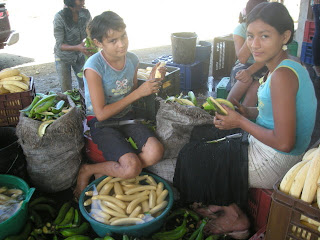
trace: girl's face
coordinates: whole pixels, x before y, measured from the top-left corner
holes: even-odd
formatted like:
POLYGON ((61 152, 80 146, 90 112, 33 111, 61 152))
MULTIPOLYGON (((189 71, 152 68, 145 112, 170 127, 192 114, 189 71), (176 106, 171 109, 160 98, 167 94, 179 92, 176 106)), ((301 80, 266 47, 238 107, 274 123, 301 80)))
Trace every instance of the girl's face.
POLYGON ((248 25, 247 30, 247 44, 256 62, 263 62, 267 63, 271 61, 276 57, 281 55, 283 53, 282 46, 287 43, 291 35, 291 33, 289 30, 282 34, 280 34, 275 28, 261 20, 256 20, 248 25))
POLYGON ((102 48, 104 53, 107 58, 114 60, 120 59, 126 55, 128 47, 128 37, 125 29, 119 30, 121 31, 110 29, 107 34, 107 37, 103 39, 102 43, 98 42, 97 43, 98 47, 102 48))
POLYGON ((85 4, 85 0, 75 0, 75 5, 74 9, 79 10, 83 8, 85 4))

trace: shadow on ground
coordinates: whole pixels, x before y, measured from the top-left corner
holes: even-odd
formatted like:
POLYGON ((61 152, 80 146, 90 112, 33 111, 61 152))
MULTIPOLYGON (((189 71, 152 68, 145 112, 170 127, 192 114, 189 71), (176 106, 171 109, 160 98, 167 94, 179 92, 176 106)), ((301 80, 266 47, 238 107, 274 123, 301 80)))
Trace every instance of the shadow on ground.
POLYGON ((27 64, 25 63, 30 63, 35 61, 35 59, 18 55, 11 54, 5 53, 0 53, 0 69, 8 68, 13 67, 20 65, 27 64))

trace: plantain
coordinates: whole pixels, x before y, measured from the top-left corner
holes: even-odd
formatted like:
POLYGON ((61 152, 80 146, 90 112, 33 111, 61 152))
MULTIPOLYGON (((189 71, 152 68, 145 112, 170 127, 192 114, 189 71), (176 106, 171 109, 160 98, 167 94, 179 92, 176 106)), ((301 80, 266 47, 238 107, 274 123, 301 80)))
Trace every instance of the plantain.
POLYGON ((75 208, 71 207, 70 208, 66 214, 63 220, 59 225, 66 225, 72 223, 74 219, 74 209, 75 208))
POLYGON ((188 93, 188 97, 189 96, 192 103, 196 106, 198 105, 197 102, 197 100, 193 91, 189 91, 188 93))
POLYGON ((0 73, 0 79, 6 78, 9 77, 16 76, 20 74, 20 70, 16 69, 9 68, 7 69, 3 69, 0 73))
POLYGON ((230 108, 230 109, 235 110, 234 105, 229 101, 225 99, 221 98, 216 98, 215 100, 219 103, 223 105, 225 105, 230 108))
POLYGON ((15 85, 11 84, 2 84, 3 88, 9 91, 10 91, 10 93, 22 92, 25 91, 25 90, 15 85))
POLYGON ((60 209, 58 213, 58 215, 54 221, 53 223, 56 225, 61 223, 64 219, 68 211, 71 207, 71 202, 69 201, 65 203, 64 203, 60 209))
POLYGON ((71 237, 69 236, 79 235, 87 233, 90 227, 89 223, 88 222, 84 222, 78 227, 77 227, 61 230, 60 233, 61 234, 65 237, 71 237))

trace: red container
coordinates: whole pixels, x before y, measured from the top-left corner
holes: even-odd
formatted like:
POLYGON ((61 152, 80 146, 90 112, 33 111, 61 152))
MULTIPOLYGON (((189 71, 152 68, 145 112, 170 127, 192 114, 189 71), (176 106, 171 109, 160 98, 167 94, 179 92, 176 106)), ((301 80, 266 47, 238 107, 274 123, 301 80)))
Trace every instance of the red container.
POLYGON ((104 162, 106 161, 102 154, 102 152, 98 149, 97 144, 95 144, 92 140, 91 136, 84 135, 85 139, 85 146, 86 156, 93 162, 97 163, 104 162))
POLYGON ((91 161, 97 163, 104 162, 106 161, 102 154, 102 151, 99 150, 97 144, 94 143, 90 135, 90 131, 88 127, 87 125, 87 121, 88 121, 95 117, 93 116, 87 116, 86 121, 83 122, 84 126, 84 129, 88 129, 85 133, 84 135, 85 143, 85 149, 87 158, 91 161))
POLYGON ((33 100, 33 99, 35 95, 35 89, 33 77, 30 78, 29 90, 21 92, 13 93, 1 94, 0 97, 0 127, 5 126, 16 126, 19 121, 20 111, 21 110, 29 106, 33 100))
POLYGON ((271 202, 272 189, 251 188, 249 189, 248 202, 248 212, 252 222, 254 231, 257 232, 261 229, 267 225, 268 218, 271 202))
POLYGON ((314 21, 307 20, 305 23, 304 36, 304 37, 303 41, 306 42, 311 43, 315 32, 315 25, 314 21))

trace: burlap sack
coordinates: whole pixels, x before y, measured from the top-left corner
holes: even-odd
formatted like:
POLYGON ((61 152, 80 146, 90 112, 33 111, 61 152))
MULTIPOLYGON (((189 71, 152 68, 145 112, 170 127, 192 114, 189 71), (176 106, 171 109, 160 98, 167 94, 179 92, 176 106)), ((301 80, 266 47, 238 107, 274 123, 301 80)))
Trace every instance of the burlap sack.
POLYGON ((166 102, 160 98, 156 98, 160 102, 160 106, 156 116, 156 133, 160 140, 163 144, 165 148, 164 159, 173 158, 177 158, 179 152, 185 144, 189 142, 191 132, 194 126, 198 125, 209 124, 213 124, 213 116, 209 114, 205 111, 199 107, 195 107, 191 106, 183 105, 173 102, 166 102))
POLYGON ((82 111, 75 107, 73 102, 68 98, 70 106, 73 106, 70 111, 53 122, 47 129, 43 137, 38 137, 38 128, 42 122, 20 115, 19 123, 16 128, 16 133, 19 139, 20 144, 26 157, 27 165, 27 170, 30 178, 35 187, 46 192, 56 192, 64 190, 72 186, 75 182, 81 161, 81 151, 84 145, 82 118, 82 111))

